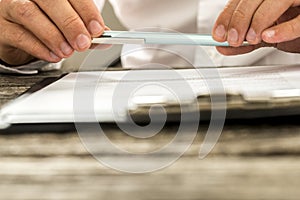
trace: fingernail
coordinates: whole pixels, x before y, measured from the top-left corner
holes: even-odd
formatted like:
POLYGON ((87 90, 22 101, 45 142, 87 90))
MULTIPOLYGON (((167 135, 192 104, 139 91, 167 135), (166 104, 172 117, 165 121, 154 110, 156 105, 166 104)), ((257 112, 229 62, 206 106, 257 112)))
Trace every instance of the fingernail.
POLYGON ((257 37, 256 33, 253 28, 250 28, 247 34, 246 39, 248 42, 255 42, 257 37))
POLYGON ((217 28, 215 30, 215 34, 218 38, 222 39, 221 38, 223 39, 225 37, 226 31, 224 26, 222 25, 221 25, 217 26, 217 28))
POLYGON ((61 46, 61 51, 62 51, 64 55, 68 56, 69 55, 73 52, 73 50, 70 46, 70 45, 67 44, 69 43, 64 42, 62 44, 61 42, 60 48, 61 46))
POLYGON ((76 40, 77 45, 79 49, 85 49, 89 47, 90 45, 90 38, 87 36, 83 34, 82 34, 78 35, 78 36, 76 40))
POLYGON ((237 43, 239 38, 238 33, 236 29, 232 28, 232 30, 231 28, 228 34, 228 42, 231 43, 235 43, 233 44, 237 43))
POLYGON ((274 31, 276 30, 266 30, 268 31, 264 31, 264 33, 263 33, 265 37, 269 38, 273 38, 274 37, 276 32, 274 31))
POLYGON ((51 57, 53 61, 58 61, 62 58, 60 58, 52 52, 48 53, 50 54, 50 58, 51 57))
POLYGON ((100 34, 103 30, 103 29, 99 22, 95 20, 92 20, 89 24, 89 29, 91 33, 91 34, 96 35, 100 34))

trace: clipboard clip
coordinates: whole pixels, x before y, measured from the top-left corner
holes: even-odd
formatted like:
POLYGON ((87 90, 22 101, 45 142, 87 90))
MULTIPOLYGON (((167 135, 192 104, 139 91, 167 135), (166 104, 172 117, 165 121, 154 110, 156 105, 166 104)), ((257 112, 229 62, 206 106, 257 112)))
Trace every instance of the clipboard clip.
POLYGON ((145 39, 143 38, 135 38, 118 36, 114 36, 109 33, 110 32, 106 32, 99 38, 94 38, 92 41, 93 44, 145 44, 145 39))
MULTIPOLYGON (((245 112, 244 118, 247 118, 247 116, 252 117, 256 115, 260 116, 261 115, 272 116, 278 112, 282 112, 295 113, 299 112, 300 104, 300 89, 294 89, 290 90, 279 90, 271 91, 269 95, 261 96, 247 96, 243 94, 232 92, 226 92, 226 102, 214 102, 216 105, 214 109, 226 109, 229 118, 234 118, 241 115, 241 112, 245 112)), ((209 120, 212 109, 212 96, 218 98, 218 94, 202 94, 198 96, 196 100, 187 101, 179 104, 178 102, 169 101, 162 96, 142 97, 137 97, 138 102, 133 101, 134 106, 129 108, 130 116, 134 119, 146 119, 142 117, 147 116, 151 108, 160 106, 164 108, 167 114, 174 117, 175 115, 177 120, 182 110, 189 112, 202 112, 201 116, 209 120), (192 105, 197 105, 197 109, 195 110, 195 106, 192 105)), ((160 109, 154 110, 151 111, 158 115, 162 114, 160 109)))

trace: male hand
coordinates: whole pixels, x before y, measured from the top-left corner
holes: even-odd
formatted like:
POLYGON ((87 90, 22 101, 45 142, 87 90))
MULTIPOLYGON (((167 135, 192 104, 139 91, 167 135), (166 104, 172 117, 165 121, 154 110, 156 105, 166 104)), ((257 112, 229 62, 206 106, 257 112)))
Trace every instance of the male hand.
POLYGON ((272 46, 283 51, 296 53, 300 53, 300 15, 300 0, 280 0, 282 1, 274 0, 230 0, 225 8, 216 21, 213 31, 213 36, 216 41, 223 42, 228 41, 231 47, 227 48, 221 47, 216 48, 223 54, 228 55, 233 55, 247 53, 261 47, 272 46), (241 47, 242 42, 246 40, 252 45, 250 46, 241 47))
POLYGON ((57 62, 64 58, 71 56, 74 51, 83 51, 88 49, 91 45, 91 38, 100 36, 103 32, 105 28, 104 22, 93 0, 0 0, 0 59, 5 62, 12 65, 19 65, 28 62, 34 58, 41 59, 50 62, 57 62))

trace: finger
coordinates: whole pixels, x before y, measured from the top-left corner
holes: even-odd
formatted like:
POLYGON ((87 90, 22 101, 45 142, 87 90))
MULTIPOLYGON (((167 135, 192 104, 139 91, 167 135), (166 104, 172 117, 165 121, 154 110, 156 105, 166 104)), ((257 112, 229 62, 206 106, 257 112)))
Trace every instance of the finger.
POLYGON ((227 40, 230 45, 236 47, 241 46, 246 37, 246 33, 247 33, 252 20, 252 17, 255 12, 264 0, 242 0, 238 5, 235 10, 233 14, 229 25, 228 26, 228 33, 227 40))
MULTIPOLYGON (((112 44, 92 44, 90 48, 90 49, 101 50, 107 50, 113 46, 112 44)), ((111 29, 107 26, 105 26, 104 30, 106 31, 110 31, 111 29)))
MULTIPOLYGON (((51 51, 39 40, 30 32, 25 29, 20 25, 12 23, 7 21, 1 20, 0 27, 6 27, 0 33, 0 44, 3 46, 12 46, 25 52, 37 58, 48 61, 49 62, 59 62, 61 59, 51 51)), ((12 55, 10 56, 14 56, 16 55, 12 55)), ((1 50, 4 51, 4 49, 1 50)))
POLYGON ((73 50, 67 42, 61 33, 57 28, 48 18, 38 7, 34 2, 28 1, 23 2, 17 1, 12 2, 14 3, 10 3, 8 9, 6 9, 5 17, 10 21, 15 22, 22 25, 28 30, 29 30, 41 41, 58 56, 62 58, 65 58, 69 56, 73 53, 73 50))
POLYGON ((292 6, 294 7, 299 6, 300 6, 300 0, 294 0, 294 2, 292 6))
POLYGON ((280 43, 293 40, 299 38, 300 36, 300 16, 297 17, 289 21, 278 25, 273 27, 266 30, 262 33, 262 40, 268 43, 280 43))
POLYGON ((217 47, 215 48, 219 51, 218 52, 226 56, 230 56, 244 54, 249 53, 253 51, 262 47, 273 47, 274 45, 263 43, 261 43, 261 44, 245 46, 237 47, 217 47))
POLYGON ((214 39, 215 40, 219 42, 224 42, 227 40, 227 36, 228 26, 230 22, 232 15, 234 12, 240 1, 241 0, 230 0, 224 9, 219 16, 215 23, 212 34, 214 39))
POLYGON ((105 26, 104 31, 111 31, 111 29, 107 26, 105 26))
POLYGON ((34 0, 38 5, 48 16, 60 30, 71 46, 74 49, 78 51, 82 51, 86 50, 90 47, 91 43, 91 36, 84 23, 80 17, 73 8, 70 3, 66 0, 34 0))
POLYGON ((252 23, 250 27, 249 31, 247 35, 247 41, 252 44, 257 44, 261 42, 262 40, 261 35, 264 30, 272 26, 285 12, 287 10, 291 7, 294 1, 294 0, 275 1, 277 2, 275 3, 274 4, 274 0, 265 0, 257 10, 253 17, 252 23))
POLYGON ((105 24, 103 19, 97 7, 94 2, 95 1, 89 0, 70 0, 70 2, 72 6, 76 11, 79 15, 85 24, 86 27, 88 27, 88 29, 92 37, 99 37, 103 32, 105 28, 105 24))

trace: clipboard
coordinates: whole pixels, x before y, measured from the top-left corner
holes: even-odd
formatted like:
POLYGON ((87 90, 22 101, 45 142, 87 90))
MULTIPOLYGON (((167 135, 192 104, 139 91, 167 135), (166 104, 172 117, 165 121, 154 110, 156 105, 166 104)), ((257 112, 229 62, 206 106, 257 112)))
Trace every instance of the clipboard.
MULTIPOLYGON (((165 81, 177 83, 178 79, 169 75, 169 70, 163 69, 154 69, 132 70, 117 70, 101 72, 83 72, 71 73, 64 76, 39 90, 25 94, 3 107, 0 111, 0 128, 6 128, 15 124, 74 123, 74 87, 77 75, 84 76, 79 85, 83 92, 92 87, 91 83, 102 75, 104 82, 104 90, 94 95, 96 103, 94 109, 98 121, 103 123, 128 122, 129 117, 135 121, 148 122, 150 108, 153 115, 158 117, 162 114, 161 109, 154 109, 158 107, 163 107, 167 114, 170 121, 179 121, 181 113, 181 107, 193 105, 196 101, 198 107, 186 111, 192 113, 197 112, 201 112, 201 120, 209 120, 211 112, 211 102, 212 96, 218 96, 218 93, 209 93, 206 89, 202 88, 203 84, 203 80, 195 75, 195 69, 176 69, 175 72, 183 76, 183 80, 187 81, 192 84, 195 90, 195 94, 190 96, 183 96, 183 101, 180 105, 161 90, 146 89, 140 94, 131 99, 129 105, 118 109, 122 112, 129 113, 129 116, 123 115, 116 117, 112 111, 113 107, 111 103, 114 99, 114 93, 117 86, 121 81, 126 84, 134 83, 135 81, 123 78, 129 71, 137 78, 136 82, 146 83, 148 79, 143 74, 151 73, 158 74, 165 74, 165 81)), ((300 65, 290 65, 286 66, 259 66, 225 67, 217 69, 224 85, 226 100, 226 106, 219 109, 226 109, 227 114, 226 119, 244 119, 300 115, 300 65)), ((160 83, 163 79, 156 78, 148 81, 160 83)), ((81 123, 89 122, 89 118, 84 118, 84 114, 81 123)), ((84 100, 89 99, 87 96, 83 96, 84 100)), ((88 105, 89 101, 86 101, 84 105, 88 105)))
MULTIPOLYGON (((93 44, 144 44, 142 45, 149 44, 174 45, 189 45, 210 46, 229 46, 228 42, 219 42, 215 41, 211 35, 191 34, 178 33, 158 32, 141 32, 119 31, 106 31, 102 36, 98 38, 94 38, 92 41, 93 44)), ((250 45, 246 40, 242 45, 243 46, 250 45)))

